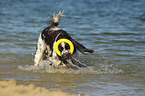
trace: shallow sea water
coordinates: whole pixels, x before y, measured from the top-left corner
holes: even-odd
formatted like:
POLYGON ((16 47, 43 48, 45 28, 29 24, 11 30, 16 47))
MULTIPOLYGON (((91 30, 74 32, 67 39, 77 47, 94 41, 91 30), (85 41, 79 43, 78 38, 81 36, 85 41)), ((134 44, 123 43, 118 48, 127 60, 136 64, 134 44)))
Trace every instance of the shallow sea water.
MULTIPOLYGON (((80 0, 76 1, 76 0, 36 0, 15 0, 15 2, 11 0, 0 0, 0 80, 8 80, 13 79, 17 81, 17 84, 22 84, 26 85, 30 83, 50 89, 56 88, 60 89, 65 92, 68 92, 74 94, 87 94, 93 96, 144 96, 145 92, 145 13, 144 8, 145 0, 92 0, 88 1, 80 0), (79 60, 89 66, 87 68, 83 68, 78 70, 68 69, 62 67, 55 69, 48 66, 34 67, 33 64, 33 55, 32 55, 35 51, 36 46, 38 37, 42 30, 49 25, 48 20, 49 20, 48 16, 52 16, 53 12, 57 12, 60 10, 64 10, 64 14, 65 16, 61 19, 59 27, 65 30, 75 39, 88 48, 94 49, 94 54, 83 54, 79 53, 79 60)), ((46 64, 47 62, 43 60, 42 64, 46 64)))

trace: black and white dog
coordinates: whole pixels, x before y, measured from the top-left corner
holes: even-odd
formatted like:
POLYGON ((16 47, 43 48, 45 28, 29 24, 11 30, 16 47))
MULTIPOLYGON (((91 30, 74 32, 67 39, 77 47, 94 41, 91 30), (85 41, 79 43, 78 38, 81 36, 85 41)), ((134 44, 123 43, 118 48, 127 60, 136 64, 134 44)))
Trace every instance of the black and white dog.
POLYGON ((77 69, 83 66, 87 66, 86 65, 76 62, 77 60, 74 59, 73 56, 77 51, 78 49, 81 52, 86 52, 93 53, 93 50, 88 49, 81 44, 76 41, 65 31, 57 27, 62 16, 63 16, 63 12, 60 11, 57 15, 53 14, 53 20, 50 16, 51 20, 51 26, 48 27, 44 29, 40 35, 38 40, 37 49, 35 54, 34 63, 35 66, 39 66, 40 61, 43 59, 47 59, 51 62, 52 66, 56 67, 60 65, 63 65, 69 68, 72 68, 77 69), (69 44, 68 44, 64 42, 60 43, 58 47, 59 51, 61 52, 61 56, 59 56, 55 50, 55 44, 58 40, 62 39, 63 38, 70 40, 74 46, 74 50, 72 54, 70 52, 70 48, 69 44))

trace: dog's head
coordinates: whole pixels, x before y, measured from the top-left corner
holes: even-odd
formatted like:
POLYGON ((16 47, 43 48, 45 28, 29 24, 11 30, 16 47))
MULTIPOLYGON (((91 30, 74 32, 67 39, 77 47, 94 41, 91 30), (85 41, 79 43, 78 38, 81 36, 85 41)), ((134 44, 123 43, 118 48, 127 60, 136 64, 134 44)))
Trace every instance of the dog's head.
POLYGON ((70 47, 69 44, 68 44, 64 42, 63 42, 59 44, 58 48, 61 54, 61 56, 59 56, 59 59, 64 62, 68 59, 70 59, 71 55, 70 51, 70 47))

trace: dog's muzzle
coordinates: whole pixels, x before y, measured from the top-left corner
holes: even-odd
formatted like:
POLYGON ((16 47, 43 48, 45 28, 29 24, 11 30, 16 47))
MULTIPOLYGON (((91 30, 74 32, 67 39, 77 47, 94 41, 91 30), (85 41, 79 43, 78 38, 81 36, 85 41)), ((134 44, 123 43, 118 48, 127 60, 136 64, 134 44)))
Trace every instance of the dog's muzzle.
POLYGON ((70 59, 71 55, 70 53, 65 53, 61 55, 61 60, 63 61, 67 61, 65 60, 70 59))

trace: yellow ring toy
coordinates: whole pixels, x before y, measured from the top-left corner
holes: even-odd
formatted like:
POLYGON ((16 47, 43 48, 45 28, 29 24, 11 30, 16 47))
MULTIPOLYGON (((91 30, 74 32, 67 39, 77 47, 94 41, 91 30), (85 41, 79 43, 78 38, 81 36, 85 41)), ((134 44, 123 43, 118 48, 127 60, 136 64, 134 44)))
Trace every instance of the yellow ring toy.
POLYGON ((58 55, 61 56, 61 53, 58 48, 59 44, 63 42, 68 43, 70 47, 70 53, 72 54, 74 50, 74 46, 72 42, 70 40, 66 39, 59 39, 55 44, 55 50, 58 55))

